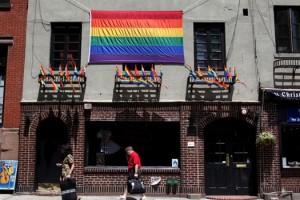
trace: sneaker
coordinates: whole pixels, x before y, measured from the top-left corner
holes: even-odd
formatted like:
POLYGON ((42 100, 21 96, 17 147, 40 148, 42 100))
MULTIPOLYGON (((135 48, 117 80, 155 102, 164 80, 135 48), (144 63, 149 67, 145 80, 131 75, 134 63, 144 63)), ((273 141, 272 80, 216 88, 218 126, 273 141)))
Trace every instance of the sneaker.
POLYGON ((126 199, 126 196, 122 195, 120 195, 119 198, 122 199, 126 199))

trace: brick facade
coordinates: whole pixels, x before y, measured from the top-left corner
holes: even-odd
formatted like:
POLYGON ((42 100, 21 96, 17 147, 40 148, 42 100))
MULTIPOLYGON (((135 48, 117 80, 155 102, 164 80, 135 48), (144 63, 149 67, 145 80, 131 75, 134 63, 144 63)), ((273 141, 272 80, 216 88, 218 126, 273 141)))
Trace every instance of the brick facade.
MULTIPOLYGON (((181 169, 144 169, 143 176, 149 193, 166 194, 166 178, 175 177, 180 180, 179 194, 196 193, 205 194, 204 148, 204 130, 205 126, 218 119, 230 117, 242 119, 257 128, 257 135, 261 129, 270 130, 276 135, 277 143, 275 147, 267 150, 256 149, 257 155, 257 182, 269 184, 281 184, 288 188, 292 187, 290 180, 298 180, 292 178, 291 174, 284 172, 281 179, 281 175, 278 139, 278 107, 274 104, 264 105, 263 111, 261 105, 257 103, 248 104, 236 103, 168 103, 150 104, 138 103, 132 104, 112 103, 93 104, 91 110, 85 110, 82 104, 69 105, 49 104, 22 104, 22 111, 23 115, 20 132, 20 139, 18 185, 18 191, 35 191, 36 187, 35 182, 35 173, 36 129, 40 121, 47 118, 50 114, 59 118, 67 125, 69 132, 69 141, 73 147, 76 167, 75 175, 78 182, 78 191, 86 193, 122 193, 124 181, 127 175, 126 168, 84 168, 85 144, 85 121, 169 121, 180 122, 181 164, 181 169), (190 123, 192 119, 198 128, 197 135, 187 135, 187 128, 190 123), (151 187, 149 181, 151 176, 161 176, 162 180, 160 185, 156 188, 151 187), (251 112, 247 115, 241 115, 240 112, 241 107, 247 107, 251 112), (188 141, 193 141, 196 145, 192 148, 186 145, 188 141), (25 117, 25 113, 31 113, 30 122, 26 121, 25 117)), ((259 183, 257 190, 259 191, 259 183)), ((296 190, 296 186, 292 186, 296 190)))
MULTIPOLYGON (((25 53, 27 13, 28 0, 11 0, 11 9, 0 9, 0 36, 6 38, 4 37, 12 38, 13 42, 12 44, 5 44, 7 42, 2 42, 8 47, 6 71, 3 106, 2 127, 0 131, 1 149, 1 159, 16 160, 18 159, 18 135, 20 123, 20 102, 22 98, 23 81, 24 73, 25 53)), ((2 45, 1 41, 0 45, 2 45)))
POLYGON ((7 67, 5 85, 4 111, 3 127, 8 128, 19 128, 20 120, 20 102, 22 97, 22 93, 24 72, 25 48, 26 38, 27 8, 28 4, 28 0, 11 0, 12 6, 10 10, 6 10, 0 11, 0 36, 13 36, 13 44, 8 46, 8 50, 7 67))

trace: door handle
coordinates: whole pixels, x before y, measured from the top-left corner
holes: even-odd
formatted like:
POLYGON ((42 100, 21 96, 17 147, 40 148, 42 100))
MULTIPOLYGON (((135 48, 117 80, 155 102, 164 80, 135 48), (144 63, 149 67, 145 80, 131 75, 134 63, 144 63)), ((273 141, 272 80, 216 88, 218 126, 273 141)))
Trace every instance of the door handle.
POLYGON ((227 167, 230 166, 230 158, 229 153, 226 153, 226 165, 227 167))

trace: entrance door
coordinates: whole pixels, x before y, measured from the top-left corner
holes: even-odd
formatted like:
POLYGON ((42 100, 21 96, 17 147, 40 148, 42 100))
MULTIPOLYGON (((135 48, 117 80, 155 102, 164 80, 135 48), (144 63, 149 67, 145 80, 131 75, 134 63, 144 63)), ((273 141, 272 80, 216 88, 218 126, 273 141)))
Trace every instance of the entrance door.
POLYGON ((39 123, 37 130, 36 157, 37 155, 36 162, 36 179, 38 187, 42 187, 42 189, 53 189, 53 183, 59 183, 59 178, 61 171, 58 167, 57 168, 55 164, 62 161, 61 154, 61 144, 67 143, 67 128, 64 122, 57 118, 53 117, 49 117, 39 123))
POLYGON ((253 127, 244 121, 233 119, 221 119, 209 125, 205 130, 205 177, 206 195, 256 195, 255 179, 256 174, 254 169, 255 163, 255 131, 253 127))

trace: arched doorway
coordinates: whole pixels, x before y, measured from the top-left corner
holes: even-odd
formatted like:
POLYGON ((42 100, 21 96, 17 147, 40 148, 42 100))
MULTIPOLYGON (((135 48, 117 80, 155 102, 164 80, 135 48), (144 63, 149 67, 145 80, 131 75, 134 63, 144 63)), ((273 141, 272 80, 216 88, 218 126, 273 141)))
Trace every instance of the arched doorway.
POLYGON ((36 180, 38 189, 54 189, 54 185, 59 184, 60 169, 56 167, 56 163, 60 162, 62 161, 61 154, 61 145, 68 143, 68 130, 66 124, 60 119, 56 117, 52 116, 41 121, 38 126, 36 131, 37 135, 36 148, 36 180))
POLYGON ((256 131, 254 126, 241 119, 235 118, 225 118, 221 119, 218 119, 206 126, 204 130, 205 148, 205 191, 207 195, 256 195, 256 156, 255 145, 256 131))

